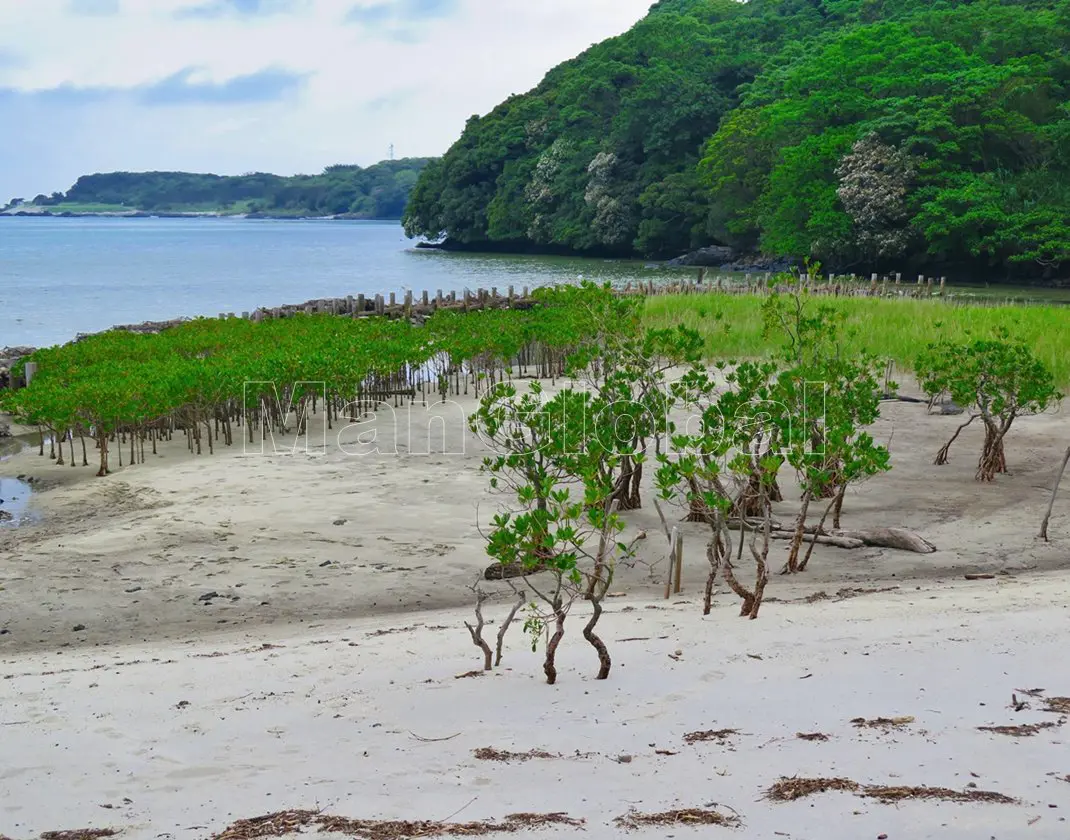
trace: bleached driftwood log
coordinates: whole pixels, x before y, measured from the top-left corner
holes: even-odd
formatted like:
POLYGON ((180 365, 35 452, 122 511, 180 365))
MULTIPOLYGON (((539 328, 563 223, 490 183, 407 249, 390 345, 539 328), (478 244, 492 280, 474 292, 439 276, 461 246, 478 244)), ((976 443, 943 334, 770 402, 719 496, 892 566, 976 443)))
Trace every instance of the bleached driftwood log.
POLYGON ((861 541, 866 546, 890 548, 922 554, 929 554, 937 551, 936 546, 926 540, 916 533, 903 529, 895 528, 874 528, 858 530, 833 530, 830 535, 861 541))
MULTIPOLYGON (((808 534, 805 538, 805 542, 809 543, 815 541, 819 544, 831 546, 844 549, 857 549, 865 546, 864 542, 858 539, 836 535, 821 535, 815 536, 808 534)), ((771 539, 782 540, 792 540, 794 537, 794 530, 784 530, 780 531, 773 531, 770 535, 771 539)))

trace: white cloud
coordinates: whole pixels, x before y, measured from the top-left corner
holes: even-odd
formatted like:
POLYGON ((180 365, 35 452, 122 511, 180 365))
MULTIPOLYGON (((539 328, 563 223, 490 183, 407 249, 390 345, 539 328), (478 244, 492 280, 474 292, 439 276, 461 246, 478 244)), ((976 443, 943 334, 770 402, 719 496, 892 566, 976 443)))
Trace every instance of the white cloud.
POLYGON ((334 162, 372 163, 384 157, 393 142, 399 155, 439 155, 456 139, 470 114, 484 113, 511 94, 529 90, 553 66, 602 39, 624 31, 644 14, 651 0, 195 0, 119 0, 117 13, 104 13, 113 3, 82 1, 79 15, 68 0, 0 3, 0 54, 19 57, 0 66, 0 198, 67 188, 79 174, 112 169, 178 169, 227 172, 266 170, 280 172, 317 171, 334 162))

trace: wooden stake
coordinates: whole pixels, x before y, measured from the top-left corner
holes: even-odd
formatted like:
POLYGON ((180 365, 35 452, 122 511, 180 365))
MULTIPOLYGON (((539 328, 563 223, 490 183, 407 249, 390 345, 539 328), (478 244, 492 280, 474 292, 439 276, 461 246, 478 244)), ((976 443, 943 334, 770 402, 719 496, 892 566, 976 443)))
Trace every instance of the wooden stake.
POLYGON ((683 545, 684 541, 681 533, 676 540, 676 554, 674 566, 674 594, 680 594, 682 590, 682 575, 683 545))
POLYGON ((667 600, 671 597, 676 563, 678 554, 677 545, 680 537, 679 532, 679 528, 674 526, 671 531, 668 556, 669 562, 669 566, 666 579, 664 598, 667 600))

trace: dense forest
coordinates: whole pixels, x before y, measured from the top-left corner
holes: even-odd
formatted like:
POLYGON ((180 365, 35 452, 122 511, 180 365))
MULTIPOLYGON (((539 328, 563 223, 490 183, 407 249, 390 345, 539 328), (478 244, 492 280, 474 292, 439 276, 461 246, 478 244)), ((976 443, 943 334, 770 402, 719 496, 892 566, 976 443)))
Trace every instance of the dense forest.
POLYGON ((428 160, 421 157, 384 162, 365 168, 353 165, 330 166, 320 175, 300 175, 288 177, 258 173, 235 176, 173 172, 119 172, 82 176, 66 194, 39 195, 32 201, 35 206, 63 210, 64 206, 117 207, 148 212, 200 212, 243 213, 278 216, 318 216, 339 215, 363 219, 400 219, 411 191, 428 160))
POLYGON ((612 255, 674 256, 700 246, 722 243, 745 253, 816 258, 840 269, 927 266, 999 276, 1055 276, 1070 266, 1070 0, 661 0, 633 29, 552 70, 535 90, 509 99, 485 117, 472 117, 457 144, 423 171, 404 218, 409 235, 448 240, 458 247, 579 252, 612 255))

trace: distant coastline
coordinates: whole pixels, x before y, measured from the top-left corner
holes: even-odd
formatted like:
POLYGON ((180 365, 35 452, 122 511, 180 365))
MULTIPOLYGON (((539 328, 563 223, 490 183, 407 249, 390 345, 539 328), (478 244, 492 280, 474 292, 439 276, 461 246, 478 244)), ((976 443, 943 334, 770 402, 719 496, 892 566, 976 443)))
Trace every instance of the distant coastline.
POLYGON ((391 216, 368 216, 359 214, 297 215, 288 213, 207 211, 181 212, 130 210, 102 211, 75 211, 52 208, 34 208, 30 210, 18 208, 12 210, 0 211, 0 218, 102 218, 125 219, 233 219, 256 220, 301 221, 364 221, 399 222, 399 218, 391 216))
POLYGON ((169 171, 99 173, 80 177, 66 193, 40 194, 33 198, 13 198, 0 207, 0 215, 53 218, 189 218, 302 219, 399 221, 405 212, 411 191, 429 159, 410 158, 380 162, 372 166, 333 165, 317 175, 280 176, 266 173, 251 173, 233 176, 169 171))

